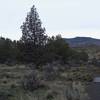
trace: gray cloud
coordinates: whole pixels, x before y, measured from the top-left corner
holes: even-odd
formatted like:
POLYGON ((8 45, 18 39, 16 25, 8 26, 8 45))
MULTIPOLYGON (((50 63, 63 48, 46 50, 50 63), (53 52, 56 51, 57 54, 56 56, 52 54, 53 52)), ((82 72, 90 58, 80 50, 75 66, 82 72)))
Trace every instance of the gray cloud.
POLYGON ((100 1, 98 0, 34 0, 36 1, 30 0, 2 0, 0 4, 0 32, 2 36, 11 37, 9 38, 15 39, 19 39, 21 36, 21 32, 20 27, 23 22, 25 19, 27 13, 30 9, 33 4, 35 4, 39 13, 41 19, 43 23, 43 26, 45 26, 47 30, 47 33, 49 33, 49 35, 55 34, 62 33, 63 36, 68 37, 72 37, 77 35, 84 36, 89 36, 95 37, 98 35, 100 39, 99 31, 100 33, 100 12, 99 14, 100 5, 99 7, 100 1), (65 34, 68 33, 70 34, 65 34), (93 33, 94 31, 94 35, 93 33))

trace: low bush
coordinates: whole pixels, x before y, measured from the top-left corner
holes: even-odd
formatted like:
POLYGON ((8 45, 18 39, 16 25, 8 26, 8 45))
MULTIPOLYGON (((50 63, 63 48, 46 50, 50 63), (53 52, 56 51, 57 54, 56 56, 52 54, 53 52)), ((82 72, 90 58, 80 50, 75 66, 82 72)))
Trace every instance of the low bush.
POLYGON ((40 83, 42 82, 38 79, 36 74, 34 70, 32 73, 30 73, 27 77, 26 75, 22 82, 22 87, 26 90, 33 91, 41 87, 44 87, 44 85, 40 83))

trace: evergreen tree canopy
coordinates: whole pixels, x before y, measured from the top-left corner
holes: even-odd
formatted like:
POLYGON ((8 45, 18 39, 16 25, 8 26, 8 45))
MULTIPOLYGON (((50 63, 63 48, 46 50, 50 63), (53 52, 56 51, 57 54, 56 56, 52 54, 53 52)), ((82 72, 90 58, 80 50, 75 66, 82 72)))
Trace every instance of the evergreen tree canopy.
POLYGON ((22 41, 26 43, 29 42, 31 42, 35 45, 33 46, 40 45, 45 45, 46 43, 46 39, 47 37, 45 33, 45 28, 42 28, 42 23, 40 19, 39 20, 39 16, 34 5, 32 6, 34 7, 32 7, 30 12, 28 14, 26 18, 26 20, 21 27, 22 31, 22 41))

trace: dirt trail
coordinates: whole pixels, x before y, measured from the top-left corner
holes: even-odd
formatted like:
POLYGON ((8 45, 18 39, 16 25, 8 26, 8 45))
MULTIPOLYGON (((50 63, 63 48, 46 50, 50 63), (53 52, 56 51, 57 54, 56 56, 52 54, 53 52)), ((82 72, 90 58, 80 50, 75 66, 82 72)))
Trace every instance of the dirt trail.
POLYGON ((91 82, 88 87, 88 91, 90 99, 91 100, 100 100, 100 82, 91 82))

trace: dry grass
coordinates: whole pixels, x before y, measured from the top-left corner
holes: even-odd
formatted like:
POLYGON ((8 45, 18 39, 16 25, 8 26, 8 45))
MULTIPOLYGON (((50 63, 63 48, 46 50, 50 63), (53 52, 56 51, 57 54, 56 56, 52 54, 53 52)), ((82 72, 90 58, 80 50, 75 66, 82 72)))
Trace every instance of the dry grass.
MULTIPOLYGON (((12 96, 11 97, 10 95, 8 100, 87 100, 88 98, 88 96, 85 90, 85 84, 79 81, 75 82, 69 81, 66 79, 69 77, 68 75, 70 72, 70 77, 75 77, 76 74, 79 76, 79 75, 84 72, 85 73, 87 73, 86 69, 82 68, 76 69, 71 69, 61 73, 60 77, 55 80, 49 81, 44 81, 42 80, 43 84, 44 82, 45 87, 43 88, 38 89, 33 92, 26 91, 21 88, 20 85, 21 80, 27 75, 33 71, 29 68, 27 68, 23 65, 22 65, 10 66, 12 67, 5 65, 0 65, 0 90, 8 91, 12 96), (80 73, 78 72, 81 71, 81 73, 79 74, 76 73, 80 73), (75 73, 74 74, 74 75, 71 74, 75 73)), ((38 77, 40 77, 41 78, 43 73, 37 71, 38 73, 38 77)))

